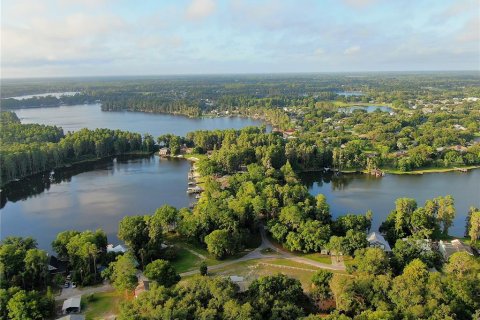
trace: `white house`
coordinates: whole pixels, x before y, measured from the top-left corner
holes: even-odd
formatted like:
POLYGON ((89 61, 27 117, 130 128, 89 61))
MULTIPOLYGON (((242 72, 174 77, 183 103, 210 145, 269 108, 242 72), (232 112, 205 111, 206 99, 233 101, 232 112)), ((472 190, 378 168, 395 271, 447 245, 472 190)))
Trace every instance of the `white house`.
POLYGON ((367 241, 369 242, 370 247, 377 247, 382 249, 385 251, 390 252, 391 250, 390 246, 388 243, 381 234, 375 232, 371 232, 367 237, 367 241))

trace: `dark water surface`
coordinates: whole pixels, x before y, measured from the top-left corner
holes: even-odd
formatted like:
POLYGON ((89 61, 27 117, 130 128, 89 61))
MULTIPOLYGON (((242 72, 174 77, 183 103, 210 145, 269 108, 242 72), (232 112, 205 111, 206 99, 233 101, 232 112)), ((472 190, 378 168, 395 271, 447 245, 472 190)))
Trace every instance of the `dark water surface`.
POLYGON ((465 228, 465 220, 470 206, 480 207, 480 168, 466 173, 455 172, 437 173, 430 173, 422 175, 387 175, 381 178, 360 174, 343 175, 339 177, 317 173, 301 174, 302 180, 309 189, 310 193, 314 195, 321 193, 325 195, 331 207, 331 212, 334 217, 348 213, 364 214, 369 208, 373 211, 374 217, 372 229, 376 230, 394 208, 396 199, 402 197, 415 198, 419 206, 423 206, 425 200, 450 194, 455 198, 456 217, 449 233, 456 236, 463 236, 465 228))

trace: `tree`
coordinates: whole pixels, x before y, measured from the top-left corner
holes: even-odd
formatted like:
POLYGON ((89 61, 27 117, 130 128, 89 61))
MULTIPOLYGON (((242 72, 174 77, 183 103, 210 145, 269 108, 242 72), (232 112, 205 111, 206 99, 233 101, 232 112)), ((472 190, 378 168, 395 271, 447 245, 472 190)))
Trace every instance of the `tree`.
POLYGON ((467 229, 468 236, 470 237, 472 246, 475 245, 476 241, 479 239, 480 235, 480 210, 477 209, 472 207, 469 211, 467 229))
POLYGON ((127 296, 128 292, 133 290, 137 286, 138 282, 136 273, 135 260, 133 256, 129 253, 125 254, 117 257, 115 262, 110 263, 109 268, 104 271, 104 275, 108 277, 112 281, 112 285, 119 291, 125 291, 125 295, 127 296))
POLYGON ((233 235, 225 229, 221 229, 219 230, 215 230, 205 237, 205 242, 207 245, 207 250, 212 254, 219 260, 225 256, 233 253, 235 248, 232 237, 233 235))
POLYGON ((144 273, 149 279, 154 281, 163 286, 169 287, 177 283, 180 279, 179 275, 171 264, 165 260, 159 259, 152 262, 145 267, 144 273))
POLYGON ((402 313, 411 318, 422 316, 424 312, 424 308, 427 295, 427 286, 429 275, 426 265, 419 259, 415 259, 406 266, 403 272, 404 273, 393 280, 392 288, 389 294, 390 298, 395 305, 397 311, 402 313))
POLYGON ((47 254, 45 251, 37 249, 29 249, 26 253, 25 260, 24 258, 25 266, 25 273, 30 280, 31 286, 33 289, 36 283, 42 286, 46 287, 46 282, 48 274, 48 259, 47 254))
POLYGON ((365 248, 368 246, 368 241, 367 241, 365 233, 361 231, 348 230, 342 242, 342 252, 346 254, 352 255, 354 254, 356 250, 360 249, 365 248))
POLYGON ((53 315, 52 313, 54 301, 50 295, 42 295, 36 291, 31 291, 27 292, 22 290, 20 290, 13 295, 9 300, 7 306, 8 312, 9 319, 35 320, 39 320, 43 319, 48 318, 53 315))
POLYGON ((321 269, 319 270, 313 275, 311 280, 312 284, 312 289, 311 293, 313 298, 318 302, 328 299, 332 296, 332 293, 329 285, 332 278, 333 277, 333 273, 329 271, 321 269))
POLYGON ((448 195, 444 197, 439 197, 435 199, 438 207, 437 219, 443 224, 443 234, 448 236, 448 230, 453 223, 455 216, 454 198, 450 195, 448 195))
POLYGON ((204 261, 202 261, 199 267, 200 274, 203 276, 206 276, 208 273, 208 267, 206 262, 204 261))
POLYGON ((355 257, 353 261, 353 265, 357 272, 361 272, 374 275, 384 274, 388 273, 390 268, 389 264, 389 260, 387 254, 382 249, 378 248, 366 248, 364 249, 360 249, 355 252, 355 257))
POLYGON ((157 219, 164 230, 168 230, 170 232, 175 230, 179 218, 179 214, 177 209, 176 208, 169 205, 164 205, 156 210, 153 216, 155 220, 156 219, 157 219))
MULTIPOLYGON (((299 281, 295 279, 289 278, 287 276, 279 274, 279 275, 261 277, 253 281, 250 285, 247 292, 249 301, 255 310, 257 310, 263 319, 268 318, 274 319, 273 315, 274 309, 279 310, 274 306, 290 304, 298 305, 300 301, 304 298, 303 290, 299 281)), ((279 315, 276 311, 275 315, 279 315)))

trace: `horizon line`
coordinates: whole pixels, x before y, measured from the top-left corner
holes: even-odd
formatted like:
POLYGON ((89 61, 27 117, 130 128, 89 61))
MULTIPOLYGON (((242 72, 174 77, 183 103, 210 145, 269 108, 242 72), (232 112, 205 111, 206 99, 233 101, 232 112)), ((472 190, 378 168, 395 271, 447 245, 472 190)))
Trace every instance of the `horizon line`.
POLYGON ((389 74, 401 73, 405 74, 422 73, 480 73, 480 69, 469 69, 447 70, 440 70, 381 70, 359 71, 319 71, 307 72, 303 71, 293 72, 246 72, 205 73, 177 73, 155 74, 127 74, 105 75, 79 75, 57 76, 41 76, 19 77, 2 77, 0 74, 0 81, 17 80, 55 79, 67 79, 90 78, 140 78, 163 77, 188 77, 211 76, 241 76, 278 75, 300 75, 331 74, 389 74))

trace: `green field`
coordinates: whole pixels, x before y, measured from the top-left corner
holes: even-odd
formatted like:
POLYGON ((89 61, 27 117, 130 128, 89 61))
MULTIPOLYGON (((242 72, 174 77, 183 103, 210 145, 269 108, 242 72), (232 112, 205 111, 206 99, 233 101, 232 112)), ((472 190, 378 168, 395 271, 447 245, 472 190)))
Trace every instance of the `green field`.
POLYGON ((107 292, 99 293, 92 294, 89 299, 86 295, 82 299, 82 303, 86 304, 83 310, 85 311, 86 320, 91 320, 104 319, 105 317, 114 315, 118 314, 120 303, 124 300, 124 296, 115 291, 111 292, 107 292))

